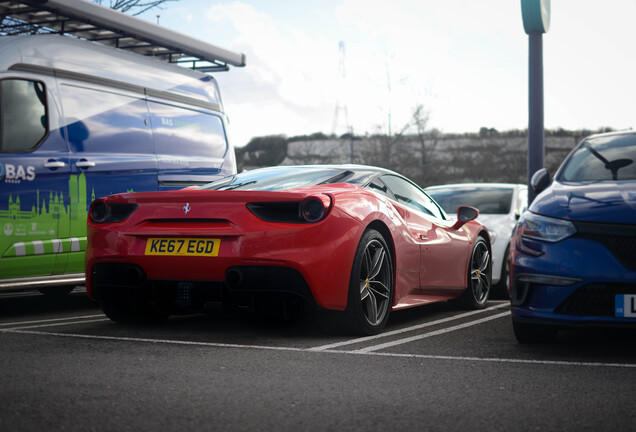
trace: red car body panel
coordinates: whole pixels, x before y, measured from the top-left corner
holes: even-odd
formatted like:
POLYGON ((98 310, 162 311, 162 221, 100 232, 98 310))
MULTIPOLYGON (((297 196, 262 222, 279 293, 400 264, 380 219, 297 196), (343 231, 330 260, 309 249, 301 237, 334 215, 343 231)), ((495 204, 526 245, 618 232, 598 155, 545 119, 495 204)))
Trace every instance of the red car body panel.
POLYGON ((88 241, 86 257, 87 294, 93 298, 92 268, 97 264, 123 262, 137 265, 144 269, 147 279, 177 280, 225 281, 227 268, 252 265, 293 268, 303 276, 317 305, 324 309, 341 310, 346 309, 351 272, 358 243, 367 228, 375 227, 388 235, 387 242, 392 250, 395 276, 393 310, 458 297, 467 286, 467 274, 474 241, 480 233, 488 241, 486 229, 477 221, 470 221, 458 229, 452 228, 453 222, 428 217, 379 194, 357 185, 338 183, 277 192, 257 191, 224 191, 185 189, 180 191, 120 194, 105 198, 110 203, 135 203, 139 207, 122 221, 102 224, 88 221, 88 241), (331 208, 327 217, 316 223, 286 223, 265 221, 246 209, 246 203, 299 201, 313 195, 329 196, 331 208), (167 256, 145 255, 147 239, 160 237, 205 238, 221 239, 218 256, 167 256))

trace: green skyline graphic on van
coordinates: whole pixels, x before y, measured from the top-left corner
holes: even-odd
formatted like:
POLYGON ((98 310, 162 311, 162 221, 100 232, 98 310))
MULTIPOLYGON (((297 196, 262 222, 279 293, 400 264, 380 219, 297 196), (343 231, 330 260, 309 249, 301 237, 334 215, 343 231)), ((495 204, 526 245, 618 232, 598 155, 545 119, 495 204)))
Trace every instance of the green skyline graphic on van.
MULTIPOLYGON (((20 194, 9 196, 7 210, 0 210, 0 273, 2 279, 41 275, 83 272, 84 254, 86 243, 87 195, 85 174, 71 175, 68 184, 69 205, 65 207, 63 191, 51 191, 44 196, 40 196, 40 189, 36 191, 36 204, 27 210, 21 208, 20 194)), ((91 201, 95 199, 94 189, 91 194, 91 201)))

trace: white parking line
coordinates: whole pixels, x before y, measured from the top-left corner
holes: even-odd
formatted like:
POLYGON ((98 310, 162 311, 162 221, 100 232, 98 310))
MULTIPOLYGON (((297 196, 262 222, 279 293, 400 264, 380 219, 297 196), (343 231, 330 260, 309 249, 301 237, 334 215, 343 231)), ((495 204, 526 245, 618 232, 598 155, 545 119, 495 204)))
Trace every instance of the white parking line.
MULTIPOLYGON (((43 324, 55 322, 89 319, 98 317, 105 318, 105 315, 101 314, 95 314, 97 315, 92 315, 69 317, 52 319, 48 319, 31 321, 27 321, 6 323, 0 323, 0 327, 20 326, 34 324, 43 324)), ((38 327, 37 325, 32 327, 38 327)))
POLYGON ((366 342, 374 339, 383 338, 424 328, 467 317, 485 312, 502 308, 508 306, 510 302, 506 301, 485 309, 475 310, 461 314, 409 327, 392 331, 388 331, 377 335, 358 338, 326 345, 316 347, 309 349, 315 351, 321 351, 348 345, 366 342))
MULTIPOLYGON (((428 355, 410 354, 366 352, 355 351, 351 352, 344 352, 349 354, 372 355, 376 356, 395 357, 409 358, 409 357, 421 359, 461 361, 500 363, 523 364, 549 365, 566 366, 600 367, 617 368, 627 368, 636 369, 636 364, 622 363, 585 362, 569 361, 547 360, 519 359, 495 358, 468 357, 456 356, 428 355)), ((341 351, 327 351, 336 353, 341 351)))
POLYGON ((93 319, 85 319, 80 321, 76 321, 58 322, 46 324, 39 324, 28 326, 24 326, 14 327, 6 330, 11 330, 18 331, 35 328, 57 327, 66 325, 81 324, 87 323, 98 322, 110 321, 110 319, 106 317, 102 316, 101 318, 93 319))
MULTIPOLYGON (((358 355, 437 360, 492 363, 525 364, 531 364, 549 366, 567 366, 590 367, 619 368, 636 369, 636 364, 620 363, 586 362, 521 359, 491 358, 410 354, 366 352, 360 350, 354 351, 327 350, 318 352, 319 354, 340 355, 358 355)), ((312 353, 316 353, 315 349, 309 349, 289 347, 280 347, 253 345, 231 344, 187 341, 105 336, 62 333, 54 333, 26 330, 0 329, 0 333, 26 334, 48 336, 127 342, 135 342, 189 346, 224 348, 247 349, 312 353)))
POLYGON ((465 323, 431 332, 396 340, 373 346, 360 349, 356 351, 367 353, 407 343, 426 338, 443 334, 462 329, 500 318, 511 314, 509 310, 505 312, 490 316, 477 320, 465 323))

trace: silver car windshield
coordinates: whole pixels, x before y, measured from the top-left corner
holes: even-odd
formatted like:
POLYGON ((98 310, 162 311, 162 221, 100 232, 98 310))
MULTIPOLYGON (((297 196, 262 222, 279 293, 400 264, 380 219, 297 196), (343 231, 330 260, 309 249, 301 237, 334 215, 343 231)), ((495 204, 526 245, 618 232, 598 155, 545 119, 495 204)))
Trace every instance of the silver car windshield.
POLYGON ((459 188, 441 188, 427 189, 426 192, 449 214, 455 214, 460 206, 469 206, 477 208, 481 214, 506 214, 510 212, 512 202, 513 192, 513 188, 489 187, 476 187, 466 186, 459 188))

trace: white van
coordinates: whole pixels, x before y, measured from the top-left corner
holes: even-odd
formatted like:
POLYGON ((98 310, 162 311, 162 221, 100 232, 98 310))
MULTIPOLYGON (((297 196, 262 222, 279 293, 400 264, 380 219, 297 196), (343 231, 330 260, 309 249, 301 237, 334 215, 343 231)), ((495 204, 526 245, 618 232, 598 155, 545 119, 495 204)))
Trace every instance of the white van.
POLYGON ((236 173, 234 150, 227 137, 227 123, 216 80, 207 74, 93 42, 57 35, 0 36, 0 291, 35 288, 47 293, 69 292, 75 285, 85 283, 83 274, 87 209, 94 198, 125 191, 144 191, 173 189, 205 183, 236 173))

